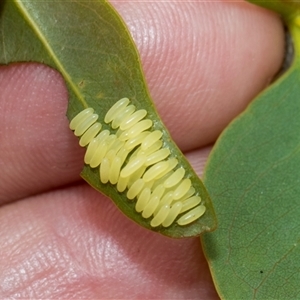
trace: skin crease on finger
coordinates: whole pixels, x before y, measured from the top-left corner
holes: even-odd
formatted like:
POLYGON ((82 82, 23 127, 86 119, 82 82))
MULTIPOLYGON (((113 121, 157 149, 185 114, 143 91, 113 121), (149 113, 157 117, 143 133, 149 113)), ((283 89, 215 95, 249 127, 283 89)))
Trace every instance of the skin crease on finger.
MULTIPOLYGON (((3 206, 0 210, 0 298, 76 299, 80 298, 159 299, 217 299, 198 239, 171 240, 138 227, 120 213, 110 201, 85 184, 72 185, 79 177, 83 151, 77 145, 78 141, 69 130, 65 116, 67 93, 62 80, 58 73, 44 66, 33 64, 0 68, 0 98, 1 114, 5 111, 0 138, 0 167, 0 202, 4 203, 43 191, 48 192, 3 206), (68 187, 51 191, 49 190, 70 183, 68 187)), ((224 2, 182 2, 177 4, 168 2, 122 2, 114 1, 114 5, 125 19, 141 53, 142 61, 151 93, 161 115, 179 146, 186 151, 193 150, 188 157, 196 168, 202 168, 198 158, 207 155, 207 149, 200 151, 201 147, 214 141, 226 124, 246 107, 247 103, 267 84, 280 66, 283 55, 283 31, 278 17, 248 4, 224 2), (199 138, 194 136, 194 132, 199 132, 199 138), (181 122, 177 123, 179 113, 181 122)))

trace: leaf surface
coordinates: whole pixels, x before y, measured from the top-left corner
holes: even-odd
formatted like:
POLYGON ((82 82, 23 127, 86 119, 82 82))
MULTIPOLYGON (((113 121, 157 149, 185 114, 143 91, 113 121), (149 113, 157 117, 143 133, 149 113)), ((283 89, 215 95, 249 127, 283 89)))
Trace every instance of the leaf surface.
POLYGON ((218 292, 222 299, 300 299, 300 293, 300 189, 300 33, 299 10, 294 7, 290 10, 290 3, 286 4, 276 1, 261 3, 277 9, 284 7, 284 17, 294 41, 295 55, 292 67, 277 81, 259 96, 224 132, 218 141, 209 159, 205 172, 204 181, 214 202, 219 225, 215 232, 203 234, 202 241, 218 292))
MULTIPOLYGON (((148 112, 148 118, 154 121, 153 129, 160 129, 163 133, 164 147, 171 149, 171 155, 179 160, 179 164, 188 170, 194 186, 199 193, 207 209, 205 215, 189 226, 180 226, 175 223, 167 228, 159 227, 155 229, 151 228, 149 219, 145 220, 140 214, 135 211, 135 201, 128 201, 124 193, 119 193, 115 187, 109 184, 102 184, 99 179, 99 170, 84 166, 81 176, 95 188, 111 198, 123 213, 142 226, 176 238, 199 235, 203 231, 212 230, 216 225, 216 219, 210 199, 204 186, 180 151, 172 141, 168 132, 159 117, 152 102, 146 85, 137 51, 130 35, 116 11, 105 1, 79 1, 41 0, 7 1, 2 2, 0 21, 0 40, 2 47, 0 54, 0 63, 5 64, 23 61, 44 63, 59 71, 65 80, 69 94, 68 118, 72 119, 78 112, 87 107, 93 107, 101 121, 110 107, 121 98, 128 97, 137 109, 145 108, 148 112)), ((110 129, 102 121, 103 129, 110 129)))

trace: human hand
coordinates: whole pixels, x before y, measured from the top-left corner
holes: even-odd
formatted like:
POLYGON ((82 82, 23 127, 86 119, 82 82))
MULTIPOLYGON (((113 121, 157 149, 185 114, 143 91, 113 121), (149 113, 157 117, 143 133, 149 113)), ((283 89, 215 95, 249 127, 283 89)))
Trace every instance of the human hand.
MULTIPOLYGON (((60 75, 47 67, 36 64, 17 64, 0 68, 0 121, 2 129, 0 135, 0 205, 0 298, 79 299, 213 299, 217 298, 206 262, 203 255, 199 239, 173 240, 141 228, 126 218, 109 199, 94 190, 80 179, 79 174, 83 164, 83 151, 69 128, 65 115, 67 104, 67 91, 60 75)), ((251 99, 267 85, 280 66, 284 53, 284 37, 279 18, 269 12, 241 2, 125 2, 115 0, 113 4, 126 21, 138 47, 151 93, 162 118, 179 146, 185 153, 198 174, 202 173, 203 167, 211 145, 229 122, 244 109, 251 99)))

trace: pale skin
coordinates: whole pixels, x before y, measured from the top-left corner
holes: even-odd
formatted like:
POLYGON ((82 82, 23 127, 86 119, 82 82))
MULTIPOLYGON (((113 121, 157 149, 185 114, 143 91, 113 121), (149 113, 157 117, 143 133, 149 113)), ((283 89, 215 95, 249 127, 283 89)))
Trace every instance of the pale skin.
MULTIPOLYGON (((218 299, 198 238, 182 240, 173 240, 141 228, 125 217, 110 200, 95 191, 80 179, 79 175, 83 162, 83 149, 78 146, 78 141, 69 129, 65 114, 67 105, 67 92, 60 74, 46 66, 35 64, 20 64, 0 68, 0 122, 1 126, 0 139, 0 233, 0 298, 81 299, 218 299)), ((151 93, 161 116, 175 140, 200 176, 212 145, 222 131, 270 81, 281 65, 284 54, 284 35, 282 25, 278 16, 243 2, 129 2, 113 1, 114 6, 124 18, 137 44, 151 93)))

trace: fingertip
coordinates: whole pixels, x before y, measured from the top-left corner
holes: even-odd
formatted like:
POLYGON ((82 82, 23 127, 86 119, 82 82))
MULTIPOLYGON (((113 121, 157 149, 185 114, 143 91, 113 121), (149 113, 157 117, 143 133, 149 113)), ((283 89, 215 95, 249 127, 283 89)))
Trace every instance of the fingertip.
POLYGON ((266 10, 243 1, 179 2, 136 2, 116 0, 112 2, 124 19, 135 41, 140 54, 148 85, 158 110, 176 142, 182 150, 191 150, 214 142, 220 133, 229 123, 236 116, 245 109, 248 104, 260 91, 268 85, 282 64, 284 53, 284 30, 280 19, 277 15, 266 10))

